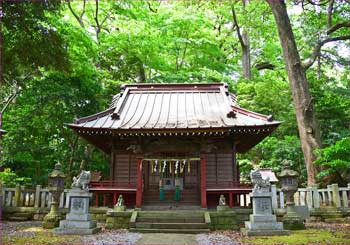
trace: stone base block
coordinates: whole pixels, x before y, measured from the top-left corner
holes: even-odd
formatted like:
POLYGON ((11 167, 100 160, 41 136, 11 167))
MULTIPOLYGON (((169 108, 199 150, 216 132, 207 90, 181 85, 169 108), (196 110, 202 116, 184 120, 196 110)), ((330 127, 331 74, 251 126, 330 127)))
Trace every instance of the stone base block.
POLYGON ((66 215, 66 219, 69 220, 77 220, 88 221, 92 219, 92 215, 88 213, 89 214, 81 214, 69 213, 66 215))
POLYGON ((241 231, 244 235, 249 236, 281 236, 285 235, 286 236, 290 234, 290 231, 286 230, 251 230, 244 228, 242 228, 241 231))
POLYGON ((91 221, 81 221, 64 220, 60 221, 60 228, 65 229, 74 229, 76 228, 81 229, 89 229, 93 228, 97 226, 97 222, 93 220, 91 221))
POLYGON ((245 227, 250 230, 283 230, 283 223, 281 222, 273 222, 269 223, 261 222, 257 222, 253 223, 248 221, 246 222, 245 223, 245 227))
POLYGON ((115 206, 114 209, 114 211, 119 212, 127 211, 126 210, 126 206, 115 206))
POLYGON ((218 205, 220 206, 217 206, 217 211, 230 211, 230 207, 226 205, 221 205, 223 206, 218 205))
POLYGON ((285 229, 292 230, 299 230, 306 229, 303 218, 299 216, 295 213, 287 213, 283 220, 283 224, 285 228, 285 229))
POLYGON ((43 221, 42 226, 45 229, 52 229, 59 226, 59 223, 62 218, 61 215, 51 215, 49 214, 45 216, 43 221))
POLYGON ((57 222, 53 221, 43 221, 42 226, 44 229, 52 229, 58 227, 58 223, 59 224, 57 220, 57 222))
POLYGON ((90 228, 91 229, 74 228, 68 228, 70 229, 62 228, 61 227, 59 228, 54 229, 54 233, 57 234, 62 234, 79 235, 89 235, 94 234, 100 231, 101 229, 100 227, 90 228))
POLYGON ((251 214, 250 217, 250 221, 253 223, 258 222, 271 223, 275 223, 276 221, 277 220, 275 215, 257 215, 251 214))
POLYGON ((290 230, 302 230, 306 229, 306 228, 304 223, 285 223, 283 224, 285 229, 290 230))
POLYGON ((349 221, 345 218, 328 218, 324 220, 324 222, 329 223, 346 223, 349 221))

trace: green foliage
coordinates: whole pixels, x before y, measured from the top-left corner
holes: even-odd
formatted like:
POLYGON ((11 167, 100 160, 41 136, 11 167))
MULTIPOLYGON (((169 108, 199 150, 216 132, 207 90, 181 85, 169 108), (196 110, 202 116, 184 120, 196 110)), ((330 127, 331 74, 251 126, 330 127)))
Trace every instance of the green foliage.
MULTIPOLYGON (((300 140, 295 136, 285 136, 282 138, 272 137, 268 137, 255 147, 248 153, 243 155, 240 155, 239 158, 240 168, 242 164, 245 167, 242 169, 248 169, 254 167, 266 168, 270 168, 276 173, 280 172, 282 166, 281 164, 284 159, 292 161, 292 168, 300 173, 300 182, 303 186, 306 180, 306 170, 303 159, 303 156, 300 144, 300 140)), ((249 172, 245 172, 246 176, 243 176, 247 179, 249 172)))
POLYGON ((65 164, 66 169, 71 171, 73 166, 68 166, 68 163, 72 164, 80 160, 84 152, 84 144, 75 144, 77 135, 67 128, 64 124, 73 120, 71 119, 92 114, 101 109, 96 98, 100 91, 100 87, 91 77, 62 75, 61 73, 49 73, 42 77, 26 83, 26 88, 17 99, 16 104, 4 117, 9 132, 4 141, 5 145, 4 150, 4 165, 10 167, 19 174, 23 176, 32 176, 36 182, 41 183, 47 179, 48 172, 52 169, 54 165, 58 160, 65 164), (81 156, 75 159, 76 155, 80 152, 81 156))
POLYGON ((0 172, 0 183, 5 186, 8 187, 14 187, 17 185, 26 186, 30 186, 32 185, 31 181, 32 182, 31 178, 27 177, 20 177, 14 172, 9 168, 5 168, 4 171, 0 172))
POLYGON ((319 158, 317 159, 316 163, 321 166, 323 170, 317 175, 320 178, 328 177, 330 180, 330 182, 335 181, 342 185, 347 184, 350 180, 349 178, 350 174, 350 139, 345 137, 344 139, 337 141, 334 145, 315 151, 319 158))
MULTIPOLYGON (((285 159, 293 161, 293 168, 301 173, 301 183, 305 182, 306 173, 299 139, 292 98, 274 19, 265 1, 250 2, 245 8, 241 2, 229 1, 99 1, 99 11, 96 17, 96 1, 86 1, 86 6, 80 1, 70 1, 72 8, 81 19, 80 24, 70 10, 67 2, 51 0, 33 4, 29 1, 11 1, 3 5, 3 32, 4 82, 0 90, 0 111, 11 96, 17 94, 4 113, 3 126, 8 132, 3 141, 4 152, 0 166, 9 167, 20 176, 31 176, 36 183, 44 183, 55 162, 60 161, 70 175, 76 174, 82 161, 86 162, 88 169, 108 172, 108 157, 95 150, 64 125, 76 118, 92 114, 107 108, 112 96, 119 92, 121 84, 137 82, 175 83, 182 82, 227 82, 231 91, 237 94, 238 101, 242 107, 264 114, 271 114, 283 123, 274 133, 246 154, 239 156, 242 179, 248 179, 249 172, 254 166, 269 167, 279 172, 281 160, 285 159), (234 6, 240 30, 249 33, 252 68, 252 80, 242 79, 241 47, 233 21, 231 7, 234 6), (274 69, 257 69, 263 63, 270 63, 274 69), (99 30, 96 19, 100 25, 99 30)), ((343 53, 349 49, 349 42, 342 46, 330 45, 323 48, 319 70, 315 65, 308 70, 308 78, 322 135, 323 145, 331 147, 350 135, 350 82, 348 60, 343 53)), ((309 56, 314 46, 322 37, 326 25, 327 11, 326 5, 306 4, 303 8, 290 6, 290 15, 299 50, 302 58, 309 56)), ((327 159, 318 163, 329 168, 321 172, 320 176, 328 176, 343 168, 343 163, 327 159)), ((340 21, 348 16, 350 6, 336 3, 332 22, 340 21)), ((346 34, 348 30, 342 27, 332 35, 346 34)))

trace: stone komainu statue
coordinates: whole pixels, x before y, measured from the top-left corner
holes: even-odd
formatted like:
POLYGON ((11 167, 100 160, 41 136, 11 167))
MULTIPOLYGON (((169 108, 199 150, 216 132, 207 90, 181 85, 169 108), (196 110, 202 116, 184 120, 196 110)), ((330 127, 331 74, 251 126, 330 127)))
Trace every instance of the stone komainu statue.
POLYGON ((252 170, 250 174, 251 179, 253 186, 254 184, 253 192, 270 192, 271 183, 269 182, 269 178, 265 179, 263 179, 259 169, 255 170, 252 170))
POLYGON ((90 183, 91 177, 90 171, 88 171, 82 170, 82 171, 77 177, 73 177, 73 182, 71 186, 73 188, 80 188, 84 190, 88 189, 88 184, 90 183))

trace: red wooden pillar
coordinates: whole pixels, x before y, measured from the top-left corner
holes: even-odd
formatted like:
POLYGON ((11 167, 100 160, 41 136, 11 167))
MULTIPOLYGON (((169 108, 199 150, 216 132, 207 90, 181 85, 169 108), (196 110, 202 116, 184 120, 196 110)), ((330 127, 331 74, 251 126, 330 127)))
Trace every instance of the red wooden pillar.
POLYGON ((116 205, 117 201, 117 192, 113 192, 113 204, 112 202, 113 206, 116 205))
POLYGON ((229 207, 232 208, 233 206, 233 193, 231 192, 229 192, 229 207))
POLYGON ((96 191, 95 193, 95 206, 98 207, 99 205, 99 195, 96 191))
POLYGON ((107 197, 105 192, 103 195, 103 206, 107 206, 107 197))
POLYGON ((142 158, 138 158, 137 161, 137 181, 136 198, 136 208, 141 208, 142 204, 142 158))
POLYGON ((207 208, 206 188, 206 154, 205 152, 201 152, 201 165, 200 163, 201 181, 200 185, 201 189, 201 207, 203 208, 207 208))

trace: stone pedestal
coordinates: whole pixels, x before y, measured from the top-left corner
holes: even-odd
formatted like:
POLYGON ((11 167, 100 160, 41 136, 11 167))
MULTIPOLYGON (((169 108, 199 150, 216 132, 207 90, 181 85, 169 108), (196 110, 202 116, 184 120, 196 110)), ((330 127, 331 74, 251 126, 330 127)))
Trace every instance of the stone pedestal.
POLYGON ((106 224, 106 229, 128 229, 131 216, 133 212, 129 210, 127 211, 122 212, 113 210, 109 210, 107 213, 106 224))
POLYGON ((42 225, 44 229, 52 229, 59 226, 59 221, 63 218, 58 210, 58 203, 55 201, 54 200, 51 204, 51 208, 49 213, 44 217, 42 225))
POLYGON ((303 218, 298 214, 294 205, 290 205, 292 206, 287 206, 287 212, 285 216, 283 218, 283 224, 286 229, 291 230, 299 230, 306 229, 305 226, 303 218))
POLYGON ((126 211, 126 206, 124 205, 120 206, 116 206, 114 207, 114 211, 118 212, 122 212, 126 211))
POLYGON ((92 234, 96 233, 101 230, 97 226, 97 222, 92 219, 91 214, 89 214, 89 200, 92 195, 88 190, 83 190, 76 188, 72 188, 69 193, 70 201, 70 212, 66 216, 66 220, 61 220, 60 223, 59 228, 56 228, 54 232, 57 234, 76 234, 81 235, 92 234))
POLYGON ((252 236, 260 236, 281 235, 289 235, 289 231, 283 230, 283 222, 277 222, 276 216, 272 214, 272 204, 271 199, 272 195, 271 192, 254 192, 254 190, 251 194, 253 205, 253 213, 250 217, 250 221, 245 222, 245 229, 242 229, 242 231, 245 235, 252 236))
POLYGON ((230 211, 231 210, 229 206, 225 205, 218 205, 217 207, 217 211, 230 211))

